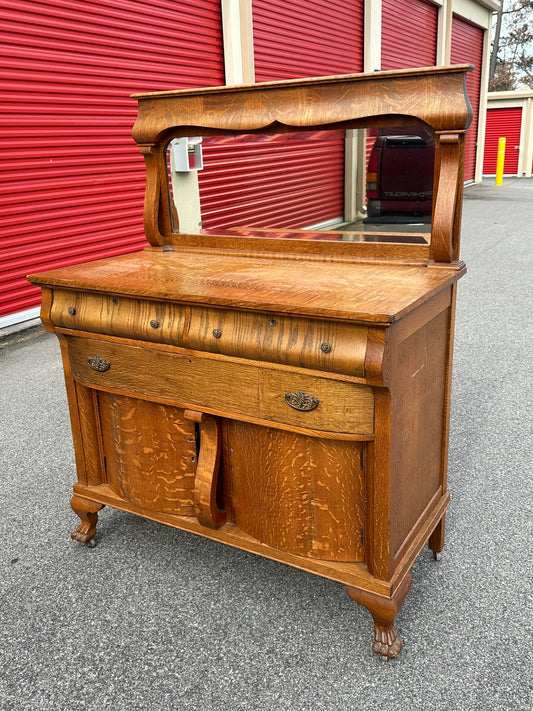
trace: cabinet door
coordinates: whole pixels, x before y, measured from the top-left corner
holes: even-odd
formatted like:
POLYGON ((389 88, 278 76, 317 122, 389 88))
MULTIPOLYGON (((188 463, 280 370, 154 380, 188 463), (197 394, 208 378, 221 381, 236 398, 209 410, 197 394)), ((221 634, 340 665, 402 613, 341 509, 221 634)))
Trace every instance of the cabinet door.
POLYGON ((196 423, 184 419, 182 408, 150 402, 138 398, 99 391, 98 396, 99 411, 107 482, 112 490, 126 500, 151 510, 183 515, 194 515, 194 493, 197 453, 196 423))
POLYGON ((231 481, 233 513, 235 524, 249 535, 276 549, 311 558, 339 561, 363 561, 362 532, 364 512, 363 443, 319 438, 231 420, 228 424, 228 441, 229 455, 226 460, 231 481))

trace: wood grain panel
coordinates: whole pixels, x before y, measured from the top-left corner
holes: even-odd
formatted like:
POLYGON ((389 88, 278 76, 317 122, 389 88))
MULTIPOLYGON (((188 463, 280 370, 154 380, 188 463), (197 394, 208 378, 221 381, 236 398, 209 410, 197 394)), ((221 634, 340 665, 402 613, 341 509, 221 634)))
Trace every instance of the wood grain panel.
POLYGON ((95 294, 65 290, 55 290, 50 314, 51 320, 56 326, 73 329, 177 345, 183 345, 183 332, 186 320, 186 310, 184 306, 169 303, 101 294, 95 294))
POLYGON ((281 314, 271 313, 258 314, 249 312, 192 307, 189 326, 185 338, 186 345, 192 348, 257 360, 265 360, 285 364, 364 377, 364 364, 367 327, 323 320, 291 318, 281 314), (214 333, 220 334, 215 338, 214 333))
POLYGON ((194 423, 184 419, 182 409, 153 403, 135 398, 100 392, 98 394, 108 481, 112 490, 127 500, 152 510, 187 515, 194 515, 194 502, 193 498, 197 455, 194 423))
POLYGON ((286 552, 318 559, 341 561, 362 561, 361 529, 363 525, 364 507, 363 473, 361 467, 361 449, 364 445, 359 443, 324 440, 238 422, 230 422, 229 427, 230 457, 235 523, 244 531, 265 544, 286 552))
POLYGON ((398 550, 442 484, 442 470, 443 430, 445 423, 446 370, 448 351, 448 333, 450 310, 446 309, 435 318, 398 345, 394 359, 394 380, 391 389, 391 549, 394 554, 398 550))
POLYGON ((458 65, 454 67, 417 69, 292 80, 236 87, 224 87, 139 94, 139 114, 133 130, 134 139, 140 144, 148 144, 162 140, 169 129, 178 126, 243 131, 265 128, 275 125, 296 127, 319 126, 365 117, 394 116, 416 116, 437 130, 449 127, 460 131, 467 126, 470 118, 469 107, 465 100, 463 77, 469 66, 458 65))
POLYGON ((98 415, 98 403, 95 391, 89 388, 82 386, 78 383, 74 383, 75 389, 85 466, 86 484, 91 485, 105 484, 106 478, 101 440, 100 421, 98 415))
POLYGON ((207 412, 214 410, 232 417, 248 417, 325 431, 369 434, 373 433, 373 403, 371 387, 307 375, 263 368, 241 362, 227 362, 215 357, 197 357, 182 353, 117 344, 105 341, 68 337, 69 349, 73 375, 81 383, 95 387, 119 389, 127 393, 166 398, 188 408, 207 412), (300 390, 320 398, 320 404, 316 410, 302 413, 288 406, 285 400, 286 393, 300 390), (87 358, 98 355, 111 363, 107 372, 96 372, 87 364, 87 358))

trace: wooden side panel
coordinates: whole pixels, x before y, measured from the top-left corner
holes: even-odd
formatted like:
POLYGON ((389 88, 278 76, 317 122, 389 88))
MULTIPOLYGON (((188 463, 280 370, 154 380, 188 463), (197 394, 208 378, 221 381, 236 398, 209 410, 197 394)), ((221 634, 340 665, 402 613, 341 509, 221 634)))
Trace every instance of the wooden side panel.
POLYGON ((243 531, 269 546, 294 554, 316 559, 354 562, 363 561, 362 534, 364 511, 364 490, 361 449, 364 445, 359 443, 319 439, 239 422, 229 422, 230 461, 235 522, 243 531))
MULTIPOLYGON (((82 433, 78 408, 77 386, 72 376, 68 351, 67 338, 59 334, 58 338, 61 352, 68 403, 75 457, 78 483, 87 484, 87 473, 84 454, 82 433)), ((51 290, 44 290, 49 292, 46 299, 48 303, 45 308, 43 301, 43 311, 48 308, 51 302, 51 290)))
POLYGON ((393 554, 398 551, 428 505, 442 487, 442 464, 443 430, 445 423, 446 372, 450 309, 446 309, 424 326, 398 345, 394 362, 395 379, 391 391, 391 550, 393 554))
POLYGON ((183 419, 183 410, 176 407, 166 406, 130 397, 98 392, 108 482, 112 490, 127 500, 152 510, 183 515, 194 515, 194 502, 193 498, 196 467, 196 450, 195 423, 183 419))

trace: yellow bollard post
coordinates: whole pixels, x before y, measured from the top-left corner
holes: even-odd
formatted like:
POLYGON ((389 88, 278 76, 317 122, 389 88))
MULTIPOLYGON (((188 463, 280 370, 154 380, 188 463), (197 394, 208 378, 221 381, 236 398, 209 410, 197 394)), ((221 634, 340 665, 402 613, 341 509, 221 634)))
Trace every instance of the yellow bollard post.
POLYGON ((505 157, 506 137, 500 137, 498 143, 497 163, 496 172, 496 179, 495 183, 497 186, 501 186, 503 182, 504 163, 505 157))

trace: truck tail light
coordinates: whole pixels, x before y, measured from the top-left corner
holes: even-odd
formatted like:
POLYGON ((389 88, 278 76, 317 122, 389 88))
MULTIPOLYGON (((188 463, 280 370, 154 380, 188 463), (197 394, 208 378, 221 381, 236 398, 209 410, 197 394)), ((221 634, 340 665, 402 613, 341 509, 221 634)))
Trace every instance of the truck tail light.
POLYGON ((371 152, 368 162, 366 178, 367 199, 375 199, 378 197, 377 190, 377 174, 379 163, 379 151, 374 148, 371 152))

